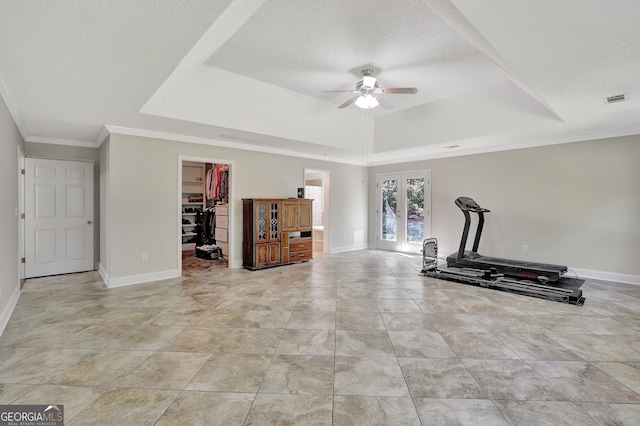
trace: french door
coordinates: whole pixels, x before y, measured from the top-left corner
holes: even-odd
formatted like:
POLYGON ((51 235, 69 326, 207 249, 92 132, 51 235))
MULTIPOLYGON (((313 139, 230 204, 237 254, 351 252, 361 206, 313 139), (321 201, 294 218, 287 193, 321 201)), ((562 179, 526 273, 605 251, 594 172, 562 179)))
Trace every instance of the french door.
POLYGON ((410 253, 419 253, 422 248, 422 241, 430 235, 430 171, 420 171, 395 174, 378 175, 377 180, 377 247, 380 249, 410 253))

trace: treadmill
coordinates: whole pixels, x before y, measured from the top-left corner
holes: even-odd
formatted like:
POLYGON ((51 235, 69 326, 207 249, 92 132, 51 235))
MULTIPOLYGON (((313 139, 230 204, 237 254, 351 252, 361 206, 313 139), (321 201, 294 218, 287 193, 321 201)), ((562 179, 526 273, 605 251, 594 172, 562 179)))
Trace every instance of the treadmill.
POLYGON ((567 266, 522 261, 484 256, 477 253, 484 223, 484 213, 490 212, 490 210, 479 206, 471 197, 460 197, 455 200, 455 204, 460 208, 465 217, 465 223, 459 250, 447 257, 447 267, 475 269, 504 275, 521 279, 530 279, 537 280, 543 283, 558 281, 567 270, 567 266), (479 218, 472 250, 465 250, 471 222, 470 212, 478 213, 479 218))
POLYGON ((526 279, 519 279, 507 277, 493 269, 485 270, 466 268, 438 268, 438 244, 436 238, 428 238, 423 241, 423 267, 421 273, 426 276, 490 289, 503 291, 533 297, 582 306, 585 301, 580 288, 565 288, 557 282, 550 285, 536 282, 526 279))

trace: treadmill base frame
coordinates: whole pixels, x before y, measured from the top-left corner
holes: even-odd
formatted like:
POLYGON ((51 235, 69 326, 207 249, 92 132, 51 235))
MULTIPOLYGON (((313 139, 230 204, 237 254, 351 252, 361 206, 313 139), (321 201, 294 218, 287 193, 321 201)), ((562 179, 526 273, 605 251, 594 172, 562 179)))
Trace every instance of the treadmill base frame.
POLYGON ((437 241, 434 237, 423 241, 423 268, 420 272, 426 276, 492 289, 533 297, 581 306, 585 303, 585 299, 582 295, 582 291, 578 289, 565 289, 551 285, 547 285, 526 280, 520 280, 509 278, 495 271, 448 267, 440 270, 437 265, 437 241))

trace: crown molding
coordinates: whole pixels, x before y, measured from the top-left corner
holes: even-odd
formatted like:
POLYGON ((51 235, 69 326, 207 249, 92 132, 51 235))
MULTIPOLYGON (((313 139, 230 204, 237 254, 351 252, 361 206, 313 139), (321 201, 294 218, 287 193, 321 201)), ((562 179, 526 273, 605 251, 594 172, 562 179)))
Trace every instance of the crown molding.
POLYGON ((38 136, 29 136, 25 138, 25 142, 38 143, 51 144, 72 146, 81 147, 92 148, 96 148, 100 145, 97 145, 96 141, 90 141, 69 139, 57 138, 38 136))
POLYGON ((367 165, 369 167, 438 159, 481 154, 546 146, 590 141, 595 140, 638 135, 640 134, 640 128, 633 128, 631 129, 611 130, 607 131, 579 134, 560 138, 535 140, 505 145, 496 145, 484 147, 464 149, 463 142, 458 142, 461 146, 452 150, 442 151, 441 146, 436 148, 431 146, 409 148, 407 149, 371 155, 367 165), (430 150, 438 150, 435 152, 427 152, 430 150), (378 161, 376 157, 382 158, 378 161))
POLYGON ((105 126, 104 125, 101 131, 96 140, 96 147, 100 147, 105 140, 106 140, 110 133, 107 127, 105 126))
POLYGON ((105 125, 105 128, 111 133, 159 139, 213 146, 280 155, 318 160, 362 166, 362 161, 354 161, 341 158, 319 155, 309 154, 293 151, 232 142, 218 139, 206 138, 170 133, 140 129, 123 127, 110 125, 105 125))

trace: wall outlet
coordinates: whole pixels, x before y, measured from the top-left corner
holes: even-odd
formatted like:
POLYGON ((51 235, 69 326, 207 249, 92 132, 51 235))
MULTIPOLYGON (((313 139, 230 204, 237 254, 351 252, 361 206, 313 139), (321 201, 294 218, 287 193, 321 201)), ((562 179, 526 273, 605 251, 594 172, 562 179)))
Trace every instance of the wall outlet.
POLYGON ((148 254, 146 253, 142 253, 141 256, 141 261, 143 262, 147 262, 148 260, 148 254))
POLYGON ((522 252, 528 252, 529 250, 529 249, 528 245, 523 245, 522 248, 522 252))

